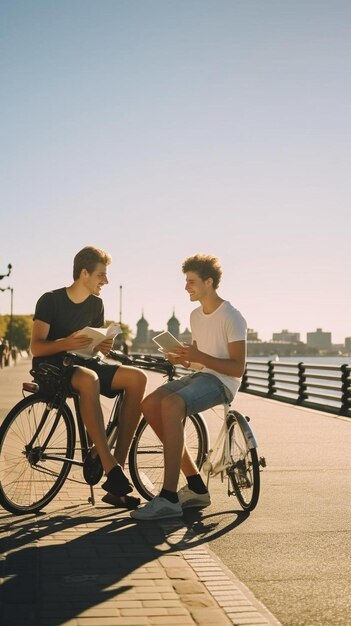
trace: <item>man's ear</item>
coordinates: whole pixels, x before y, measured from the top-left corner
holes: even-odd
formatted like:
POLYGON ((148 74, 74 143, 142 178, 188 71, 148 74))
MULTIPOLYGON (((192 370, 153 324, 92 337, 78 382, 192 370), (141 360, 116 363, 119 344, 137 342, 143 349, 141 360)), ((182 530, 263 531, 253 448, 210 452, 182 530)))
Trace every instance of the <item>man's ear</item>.
POLYGON ((205 282, 207 287, 213 287, 213 279, 214 278, 210 277, 205 280, 205 282))

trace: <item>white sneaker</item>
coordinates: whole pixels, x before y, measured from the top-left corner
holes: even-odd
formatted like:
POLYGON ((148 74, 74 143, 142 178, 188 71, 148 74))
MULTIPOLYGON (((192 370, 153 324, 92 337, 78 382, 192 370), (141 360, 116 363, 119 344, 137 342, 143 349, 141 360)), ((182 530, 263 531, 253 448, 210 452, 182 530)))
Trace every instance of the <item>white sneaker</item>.
POLYGON ((193 491, 186 485, 178 491, 178 495, 179 501, 183 509, 188 508, 204 508, 210 505, 211 501, 210 494, 207 492, 203 494, 199 494, 193 491))
POLYGON ((182 508, 179 502, 175 503, 172 503, 164 497, 157 496, 146 504, 137 508, 130 514, 132 518, 140 520, 149 520, 165 518, 174 518, 181 517, 183 513, 182 508))

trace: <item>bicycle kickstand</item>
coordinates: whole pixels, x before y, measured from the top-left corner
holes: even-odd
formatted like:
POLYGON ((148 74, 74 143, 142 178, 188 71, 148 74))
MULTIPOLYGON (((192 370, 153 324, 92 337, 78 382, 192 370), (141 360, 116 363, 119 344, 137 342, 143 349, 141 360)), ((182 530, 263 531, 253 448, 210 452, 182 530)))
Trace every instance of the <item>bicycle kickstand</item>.
POLYGON ((89 495, 88 502, 94 506, 95 506, 95 497, 94 492, 93 485, 89 485, 90 489, 90 497, 89 495))

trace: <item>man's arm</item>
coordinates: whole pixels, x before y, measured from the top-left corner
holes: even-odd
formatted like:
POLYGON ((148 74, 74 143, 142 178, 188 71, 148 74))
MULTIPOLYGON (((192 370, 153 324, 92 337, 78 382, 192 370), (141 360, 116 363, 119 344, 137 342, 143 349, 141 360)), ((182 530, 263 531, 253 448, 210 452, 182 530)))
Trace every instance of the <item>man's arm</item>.
POLYGON ((202 366, 213 370, 219 373, 239 378, 242 377, 245 370, 246 354, 246 340, 228 343, 229 358, 224 359, 211 356, 197 349, 196 342, 191 345, 185 345, 182 347, 177 349, 177 353, 181 360, 191 363, 193 362, 201 364, 202 366))
POLYGON ((40 357, 53 355, 62 352, 80 350, 78 349, 86 348, 92 341, 88 336, 79 334, 76 332, 65 338, 59 339, 53 341, 47 340, 50 328, 49 324, 40 320, 36 319, 33 324, 30 349, 34 357, 40 357))

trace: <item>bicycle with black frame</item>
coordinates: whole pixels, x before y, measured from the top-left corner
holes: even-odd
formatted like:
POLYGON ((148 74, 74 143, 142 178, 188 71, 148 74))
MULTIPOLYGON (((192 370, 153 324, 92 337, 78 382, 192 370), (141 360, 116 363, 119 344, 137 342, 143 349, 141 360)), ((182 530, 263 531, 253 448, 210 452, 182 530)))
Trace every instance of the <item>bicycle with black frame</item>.
MULTIPOLYGON (((74 363, 74 354, 67 353, 62 370, 50 364, 42 364, 37 370, 31 370, 33 382, 23 382, 23 399, 14 406, 5 418, 0 428, 0 505, 10 512, 18 515, 38 512, 53 500, 69 477, 72 466, 82 467, 84 481, 90 486, 89 502, 95 503, 93 487, 102 479, 103 470, 99 457, 94 455, 94 450, 81 416, 78 393, 72 392, 69 384, 71 367, 74 363)), ((163 471, 162 445, 152 429, 142 417, 129 451, 128 466, 132 481, 141 495, 150 500, 158 488, 163 471)), ((203 463, 208 447, 207 431, 202 430, 200 415, 192 415, 185 419, 184 427, 187 444, 199 468, 203 463)), ((174 366, 161 356, 138 355, 131 359, 119 352, 111 351, 110 357, 123 363, 164 374, 167 380, 171 380, 177 374, 174 366)), ((106 435, 111 450, 118 436, 119 420, 124 391, 117 393, 106 427, 106 435)))
MULTIPOLYGON (((102 479, 103 470, 99 457, 94 455, 94 450, 81 417, 78 394, 71 391, 69 369, 74 363, 74 355, 67 354, 62 370, 47 363, 31 373, 35 381, 23 383, 23 399, 14 406, 4 420, 0 428, 0 505, 11 513, 18 514, 37 513, 53 500, 68 478, 72 466, 81 466, 84 480, 90 487, 89 502, 95 504, 93 487, 102 479), (69 399, 73 402, 73 408, 68 404, 69 399)), ((253 510, 258 503, 260 488, 260 468, 266 465, 264 457, 258 457, 256 441, 247 417, 225 405, 222 426, 214 444, 211 448, 207 426, 202 414, 192 414, 184 420, 185 442, 199 469, 203 469, 208 481, 211 476, 219 476, 227 481, 227 495, 235 495, 244 510, 253 510)), ((129 473, 138 492, 148 501, 160 492, 163 482, 163 444, 143 417, 135 433, 128 456, 129 473)), ((112 350, 110 357, 123 363, 163 374, 166 380, 171 380, 179 374, 175 367, 162 356, 135 355, 131 357, 112 350)), ((110 449, 114 446, 117 438, 123 391, 116 396, 106 427, 106 433, 110 449)))

